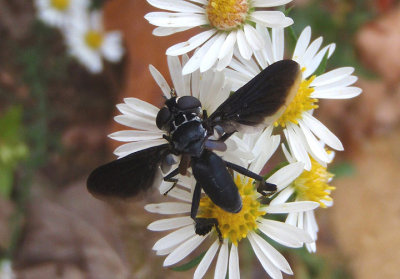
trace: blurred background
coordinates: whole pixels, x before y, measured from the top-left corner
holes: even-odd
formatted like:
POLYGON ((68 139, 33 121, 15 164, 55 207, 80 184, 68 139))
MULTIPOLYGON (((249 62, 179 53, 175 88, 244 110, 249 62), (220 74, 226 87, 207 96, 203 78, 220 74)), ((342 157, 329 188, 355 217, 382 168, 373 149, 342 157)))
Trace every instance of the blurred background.
MULTIPOLYGON (((0 0, 0 261, 12 263, 16 278, 66 278, 70 279, 93 278, 191 278, 194 269, 179 272, 162 267, 163 257, 157 257, 151 248, 161 234, 147 231, 146 226, 160 216, 144 214, 143 205, 163 200, 158 194, 147 193, 146 197, 129 204, 106 204, 95 199, 86 192, 85 182, 88 174, 97 166, 113 159, 112 150, 119 144, 108 139, 107 135, 122 128, 112 120, 116 113, 115 105, 127 97, 137 97, 157 105, 161 104, 160 91, 148 71, 148 65, 153 64, 164 76, 169 78, 165 54, 167 46, 188 39, 194 32, 188 31, 168 37, 156 37, 151 34, 153 28, 143 18, 144 14, 155 10, 144 0, 93 1, 92 5, 103 8, 107 29, 123 31, 126 52, 122 62, 117 64, 106 64, 103 73, 92 75, 68 55, 63 38, 58 31, 37 21, 32 1, 20 0, 0 0)), ((317 210, 320 230, 316 254, 309 254, 303 249, 283 251, 294 271, 292 278, 398 278, 398 264, 400 260, 400 131, 400 4, 394 0, 294 0, 290 14, 295 22, 294 28, 298 35, 305 26, 311 25, 313 37, 323 36, 325 44, 332 42, 337 44, 336 51, 328 63, 328 69, 341 66, 354 66, 359 80, 357 85, 363 89, 362 95, 352 100, 323 100, 318 111, 319 117, 344 143, 345 152, 338 153, 335 165, 330 169, 337 176, 332 184, 337 187, 333 194, 335 205, 327 210, 317 210)), ((241 261, 242 278, 262 278, 266 276, 257 260, 250 252, 242 248, 241 261)), ((213 278, 212 267, 207 278, 213 278)))

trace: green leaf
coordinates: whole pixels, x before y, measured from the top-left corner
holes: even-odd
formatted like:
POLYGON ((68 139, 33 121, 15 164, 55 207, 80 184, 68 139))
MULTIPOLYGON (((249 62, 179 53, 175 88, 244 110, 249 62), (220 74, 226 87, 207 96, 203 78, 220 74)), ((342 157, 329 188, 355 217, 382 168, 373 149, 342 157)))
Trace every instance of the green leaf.
POLYGON ((318 76, 324 73, 326 69, 327 65, 328 56, 329 52, 329 49, 328 49, 325 54, 320 64, 314 73, 314 75, 318 76))
POLYGON ((179 266, 174 267, 170 268, 175 271, 180 271, 180 272, 189 270, 189 269, 193 268, 193 267, 198 265, 204 256, 206 252, 203 252, 198 256, 187 263, 184 264, 179 266))

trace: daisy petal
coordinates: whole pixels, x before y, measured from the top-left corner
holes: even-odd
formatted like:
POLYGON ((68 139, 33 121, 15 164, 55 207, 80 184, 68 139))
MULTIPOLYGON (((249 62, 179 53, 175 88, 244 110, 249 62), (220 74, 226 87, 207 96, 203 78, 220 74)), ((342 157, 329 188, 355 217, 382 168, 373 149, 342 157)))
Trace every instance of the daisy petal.
POLYGON ((196 48, 202 44, 214 35, 217 31, 213 29, 211 29, 198 34, 189 39, 188 41, 179 43, 168 48, 166 52, 167 55, 175 56, 184 54, 185 53, 189 52, 196 48))
POLYGON ((244 33, 243 30, 239 29, 237 32, 237 43, 240 54, 244 59, 248 60, 250 59, 252 54, 252 50, 247 41, 244 33))
POLYGON ((149 22, 151 24, 162 27, 194 27, 203 25, 208 24, 207 18, 202 15, 187 13, 179 13, 157 12, 151 12, 144 16, 149 22))
POLYGON ((177 245, 184 242, 187 239, 195 235, 195 231, 193 221, 192 224, 172 232, 157 241, 154 245, 152 249, 155 250, 163 250, 177 245))
POLYGON ((229 254, 228 247, 228 243, 227 239, 224 239, 224 241, 220 249, 219 255, 218 256, 216 265, 215 270, 214 278, 217 279, 225 279, 227 271, 228 263, 228 252, 229 254))
POLYGON ((297 163, 292 163, 282 168, 275 172, 272 176, 267 179, 267 182, 277 185, 278 191, 282 190, 286 187, 293 181, 303 172, 304 168, 304 164, 301 162, 295 162, 297 163))
POLYGON ((273 264, 263 252, 261 248, 259 247, 257 242, 256 242, 252 236, 256 234, 252 232, 248 235, 248 238, 253 249, 255 254, 259 260, 263 267, 266 272, 274 279, 283 279, 282 274, 280 270, 273 264))
POLYGON ((239 261, 238 248, 236 245, 232 244, 231 247, 229 259, 229 278, 232 279, 240 279, 240 270, 239 261))
POLYGON ((160 9, 177 12, 188 12, 199 13, 203 13, 205 12, 203 8, 199 6, 186 1, 172 0, 168 0, 168 2, 161 0, 147 0, 148 3, 153 6, 160 9))
POLYGON ((135 142, 124 144, 120 146, 114 150, 114 154, 120 157, 123 157, 132 153, 148 148, 155 146, 161 145, 166 143, 168 142, 164 139, 154 139, 156 140, 151 140, 135 142))
POLYGON ((152 231, 162 231, 174 229, 193 224, 193 219, 192 219, 188 216, 182 216, 184 217, 179 217, 164 219, 155 221, 148 225, 147 229, 151 230, 152 231))
POLYGON ((274 248, 266 241, 263 239, 258 235, 254 233, 254 234, 251 235, 253 239, 261 249, 262 251, 274 265, 287 274, 288 274, 292 275, 293 273, 287 260, 274 248))
POLYGON ((174 264, 182 260, 183 259, 196 249, 206 238, 206 236, 195 235, 182 244, 172 252, 168 255, 163 264, 165 266, 169 266, 174 264))
POLYGON ((203 258, 196 269, 196 270, 193 276, 193 279, 199 279, 203 278, 216 254, 218 250, 219 246, 219 240, 217 239, 211 246, 207 251, 203 258))
POLYGON ((310 42, 311 36, 311 27, 309 26, 307 26, 302 32, 299 37, 297 41, 295 49, 293 54, 292 59, 296 61, 301 57, 302 57, 306 50, 310 42))
POLYGON ((171 99, 170 91, 171 93, 171 89, 170 87, 163 76, 162 75, 153 65, 149 65, 149 70, 154 79, 162 91, 165 97, 169 99, 170 97, 171 99))
POLYGON ((354 67, 341 67, 325 73, 319 76, 314 79, 310 86, 316 87, 325 85, 333 83, 346 77, 351 75, 354 71, 354 67))
POLYGON ((158 36, 168 36, 176 33, 185 31, 190 29, 193 27, 156 27, 152 32, 153 35, 158 36))
POLYGON ((308 113, 303 113, 303 118, 304 122, 316 136, 320 138, 321 142, 322 141, 331 147, 336 150, 343 150, 343 146, 339 139, 325 126, 318 120, 308 113))
POLYGON ((164 202, 166 203, 152 204, 148 204, 144 207, 148 212, 162 214, 178 214, 189 213, 191 209, 191 204, 189 203, 175 202, 164 202))
POLYGON ((357 87, 347 87, 343 88, 333 88, 325 90, 320 90, 316 89, 312 94, 313 99, 314 98, 327 99, 347 99, 355 97, 361 94, 362 93, 362 89, 357 87))
POLYGON ((161 130, 160 132, 154 131, 149 131, 129 130, 126 130, 122 131, 118 131, 107 136, 111 138, 118 141, 127 142, 135 141, 150 140, 158 139, 162 138, 163 133, 161 130))
POLYGON ((270 205, 266 208, 266 212, 269 213, 278 213, 278 214, 282 213, 300 212, 305 211, 312 210, 318 207, 319 207, 319 203, 310 201, 300 201, 296 202, 292 202, 281 204, 276 204, 270 205))

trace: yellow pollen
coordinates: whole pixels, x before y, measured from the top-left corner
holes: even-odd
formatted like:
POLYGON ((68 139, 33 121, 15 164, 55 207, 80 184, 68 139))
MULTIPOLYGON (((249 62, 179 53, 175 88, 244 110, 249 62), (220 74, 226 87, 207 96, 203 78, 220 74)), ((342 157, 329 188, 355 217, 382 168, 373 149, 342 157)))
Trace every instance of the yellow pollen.
POLYGON ((241 211, 237 213, 230 213, 225 211, 217 206, 206 196, 201 198, 198 217, 203 218, 214 218, 218 220, 219 228, 224 239, 229 239, 233 244, 237 245, 240 240, 246 237, 248 233, 257 229, 257 218, 266 214, 262 209, 260 203, 257 199, 258 196, 255 188, 253 179, 236 174, 234 180, 238 188, 243 204, 241 211))
POLYGON ((209 0, 206 10, 207 15, 209 21, 212 26, 220 30, 230 30, 241 26, 244 22, 249 12, 249 7, 248 0, 209 0))
POLYGON ((318 108, 317 101, 318 103, 318 99, 312 98, 310 96, 315 89, 309 86, 315 78, 315 75, 308 79, 302 80, 299 89, 291 103, 288 106, 284 112, 280 117, 274 124, 275 127, 280 126, 284 129, 289 122, 294 124, 298 124, 298 120, 303 118, 302 117, 303 112, 318 108))
POLYGON ((103 42, 103 34, 97 31, 91 30, 85 34, 85 41, 87 45, 91 48, 95 50, 98 50, 101 46, 103 42))
POLYGON ((304 171, 292 184, 295 189, 297 196, 299 200, 314 201, 319 203, 321 207, 326 208, 326 206, 323 201, 332 201, 332 198, 330 196, 331 191, 335 190, 335 187, 328 185, 329 181, 334 175, 327 171, 326 167, 321 165, 313 159, 311 157, 311 162, 312 166, 310 171, 304 171))
POLYGON ((50 0, 50 3, 52 7, 60 11, 64 11, 69 7, 70 1, 71 0, 50 0))

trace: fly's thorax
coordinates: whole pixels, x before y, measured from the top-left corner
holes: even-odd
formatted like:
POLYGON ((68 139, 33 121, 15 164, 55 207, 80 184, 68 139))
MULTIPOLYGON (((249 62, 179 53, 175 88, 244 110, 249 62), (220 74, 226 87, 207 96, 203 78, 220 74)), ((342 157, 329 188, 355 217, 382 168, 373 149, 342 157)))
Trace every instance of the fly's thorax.
POLYGON ((167 137, 171 144, 173 154, 182 154, 184 153, 195 157, 200 156, 204 148, 204 143, 208 133, 203 124, 203 119, 201 103, 197 98, 190 96, 176 97, 175 96, 165 101, 165 106, 161 109, 157 115, 156 122, 158 128, 167 132, 167 137))
POLYGON ((174 149, 180 153, 184 153, 196 157, 200 156, 204 149, 204 143, 207 137, 207 130, 203 127, 202 122, 200 119, 195 118, 185 122, 176 127, 175 131, 171 135, 171 142, 174 149))

